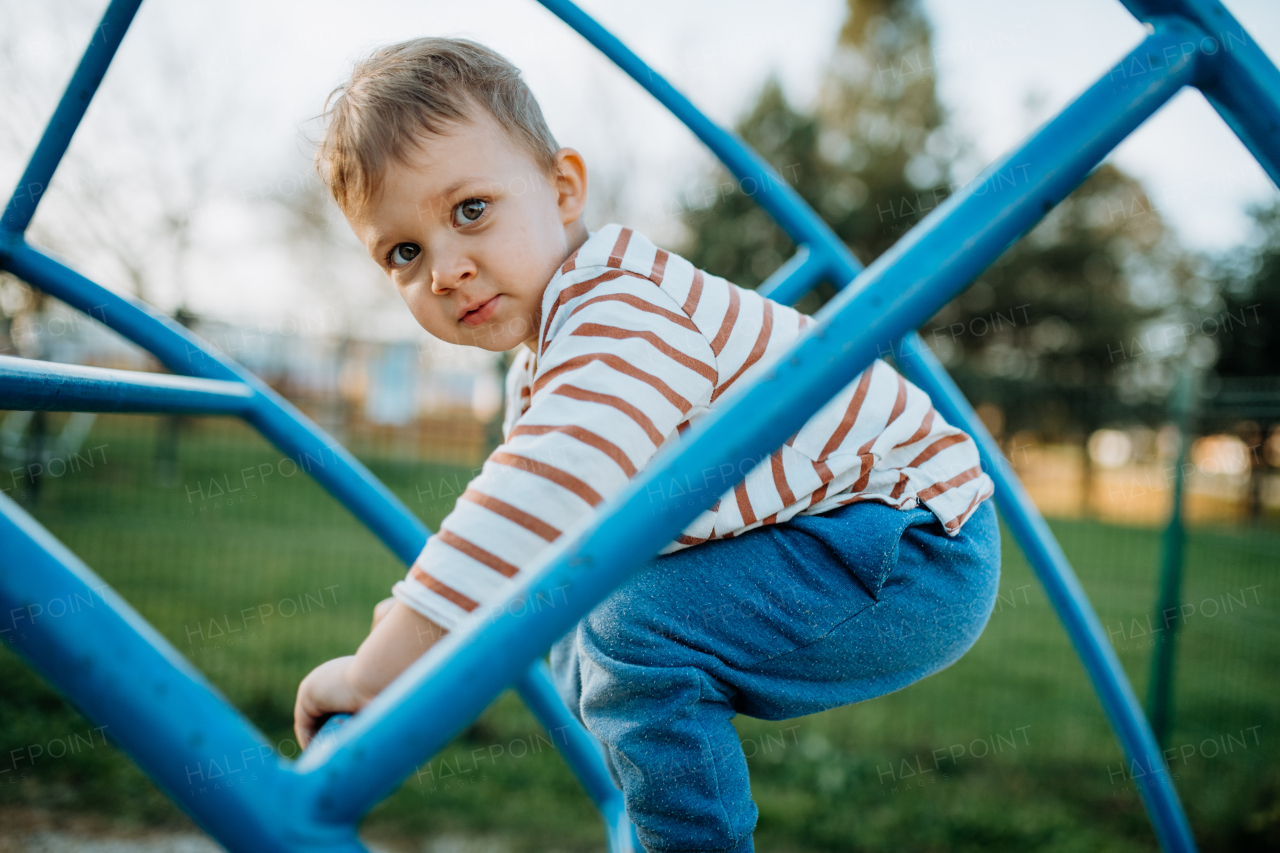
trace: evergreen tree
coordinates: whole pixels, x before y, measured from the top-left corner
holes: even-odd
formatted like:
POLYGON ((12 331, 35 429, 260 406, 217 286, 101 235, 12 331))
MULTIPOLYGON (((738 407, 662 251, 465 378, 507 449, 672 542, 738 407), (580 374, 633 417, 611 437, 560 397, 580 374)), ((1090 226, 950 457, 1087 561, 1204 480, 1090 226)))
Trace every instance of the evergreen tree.
POLYGON ((1234 252, 1218 260, 1219 300, 1198 318, 1193 318, 1194 332, 1213 342, 1216 358, 1210 383, 1225 393, 1199 415, 1205 429, 1232 429, 1249 449, 1250 481, 1246 498, 1249 515, 1256 517, 1262 514, 1264 480, 1269 471, 1280 467, 1280 361, 1280 258, 1280 202, 1252 210, 1257 238, 1253 252, 1234 252))
MULTIPOLYGON (((1177 311, 1190 279, 1187 262, 1135 179, 1105 164, 1060 206, 920 330, 997 433, 1029 428, 1048 438, 1083 437, 1109 421, 1134 417, 1133 405, 1147 402, 1144 418, 1159 420, 1172 373, 1163 362, 1132 358, 1132 343, 1148 324, 1177 311)), ((790 104, 776 80, 770 80, 736 129, 791 183, 863 262, 870 262, 944 200, 954 187, 952 168, 965 146, 948 127, 936 94, 930 27, 916 0, 849 0, 848 16, 812 113, 790 104)), ((685 218, 691 238, 685 252, 693 262, 744 286, 756 286, 794 250, 792 243, 746 195, 733 192, 685 218)), ((797 307, 813 312, 835 291, 824 285, 797 307)))
POLYGON ((1006 435, 1026 429, 1048 439, 1083 438, 1107 423, 1136 419, 1157 422, 1163 419, 1179 343, 1163 331, 1180 325, 1193 282, 1190 264, 1137 181, 1112 165, 1104 164, 1024 238, 1016 243, 958 297, 943 308, 921 332, 975 403, 992 403, 1001 413, 990 426, 1002 427, 1006 435))
MULTIPOLYGON (((935 95, 929 25, 915 0, 852 0, 814 114, 804 113, 790 104, 776 79, 770 79, 737 130, 806 199, 862 261, 870 262, 947 195, 947 163, 956 151, 935 95)), ((795 250, 791 241, 745 193, 722 194, 711 207, 690 212, 685 219, 691 235, 686 255, 697 265, 744 286, 757 286, 795 250)), ((812 311, 834 291, 828 286, 799 307, 812 311)))
POLYGON ((1217 346, 1217 356, 1214 371, 1221 377, 1280 377, 1280 272, 1280 201, 1269 206, 1255 208, 1252 212, 1257 233, 1256 248, 1253 252, 1236 252, 1220 260, 1221 303, 1211 308, 1222 308, 1216 315, 1212 309, 1196 327, 1202 334, 1211 335, 1217 346), (1217 325, 1208 325, 1211 318, 1217 325))

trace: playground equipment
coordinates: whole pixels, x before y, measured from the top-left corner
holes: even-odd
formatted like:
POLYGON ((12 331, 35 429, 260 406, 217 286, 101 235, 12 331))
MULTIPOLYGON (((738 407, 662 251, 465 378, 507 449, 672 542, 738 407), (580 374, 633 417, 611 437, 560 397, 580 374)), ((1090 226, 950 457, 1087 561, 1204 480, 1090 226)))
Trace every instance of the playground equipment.
MULTIPOLYGON (((976 437, 1001 510, 1067 630, 1127 758, 1146 768, 1165 768, 1163 756, 1091 605, 1047 526, 967 402, 913 331, 1072 191, 1113 148, 1184 86, 1197 86, 1280 186, 1280 72, 1217 0, 1122 0, 1149 34, 1073 103, 940 206, 865 271, 843 244, 758 155, 707 118, 614 37, 567 0, 540 2, 607 55, 691 128, 739 179, 766 188, 755 197, 801 248, 761 289, 774 299, 791 303, 823 279, 844 286, 791 351, 752 387, 740 387, 597 514, 589 528, 558 542, 490 619, 478 619, 438 643, 360 713, 293 762, 277 756, 262 735, 219 695, 191 664, 88 568, 10 499, 0 495, 0 605, 23 629, 13 648, 94 722, 108 727, 116 742, 195 820, 230 851, 364 851, 354 829, 359 819, 509 686, 515 686, 545 727, 566 733, 563 755, 603 814, 611 851, 640 850, 598 745, 560 702, 539 656, 718 497, 655 506, 649 484, 766 456, 875 358, 890 354, 947 419, 976 437), (213 762, 254 767, 255 782, 215 790, 201 784, 213 762), (563 605, 516 619, 522 601, 555 591, 563 605), (86 603, 56 618, 50 605, 57 600, 86 603)), ((25 229, 141 1, 111 0, 0 221, 0 266, 102 322, 156 355, 176 376, 160 376, 0 357, 0 409, 239 414, 292 458, 325 461, 306 468, 408 565, 429 536, 419 521, 351 455, 254 375, 220 356, 181 326, 139 302, 104 289, 24 238, 25 229)), ((1168 772, 1154 771, 1139 789, 1163 850, 1192 852, 1195 843, 1168 772)))

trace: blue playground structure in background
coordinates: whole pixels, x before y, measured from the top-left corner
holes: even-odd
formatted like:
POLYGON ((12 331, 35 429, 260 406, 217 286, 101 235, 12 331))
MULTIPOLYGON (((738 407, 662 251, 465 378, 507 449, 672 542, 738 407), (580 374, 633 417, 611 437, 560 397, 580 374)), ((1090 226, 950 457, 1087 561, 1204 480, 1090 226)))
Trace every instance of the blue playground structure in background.
MULTIPOLYGON (((1217 0, 1122 0, 1149 34, 1082 95, 929 215, 865 270, 829 228, 757 154, 710 120, 611 34, 567 0, 540 2, 614 61, 699 136, 738 178, 768 189, 754 196, 801 248, 760 290, 777 301, 793 302, 823 279, 842 287, 791 351, 751 387, 738 387, 675 446, 662 453, 578 535, 563 537, 489 620, 477 619, 437 644, 359 713, 293 762, 277 755, 263 735, 223 699, 195 667, 82 562, 7 496, 0 496, 0 606, 23 625, 17 651, 88 718, 111 729, 115 742, 212 837, 235 853, 366 850, 355 834, 358 820, 512 685, 547 729, 565 732, 564 756, 603 815, 611 851, 641 851, 595 740, 558 699, 540 655, 718 497, 654 507, 649 484, 769 454, 877 357, 891 356, 946 418, 976 438, 1003 517, 1028 557, 1093 683, 1127 760, 1151 771, 1140 791, 1163 851, 1194 851, 1195 841, 1153 733, 1086 595, 1046 524, 966 400, 914 331, 1070 193, 1128 135, 1186 85, 1198 88, 1280 187, 1280 71, 1217 0), (255 767, 255 782, 209 791, 193 785, 214 761, 255 767), (565 604, 517 619, 521 601, 555 592, 565 604), (49 618, 49 602, 85 600, 73 618, 49 618)), ((0 267, 72 306, 155 354, 175 375, 144 374, 0 357, 0 410, 239 414, 294 460, 325 460, 306 468, 408 565, 430 535, 419 520, 357 460, 257 377, 223 357, 167 316, 96 284, 23 237, 32 215, 142 0, 112 0, 0 220, 0 267)))

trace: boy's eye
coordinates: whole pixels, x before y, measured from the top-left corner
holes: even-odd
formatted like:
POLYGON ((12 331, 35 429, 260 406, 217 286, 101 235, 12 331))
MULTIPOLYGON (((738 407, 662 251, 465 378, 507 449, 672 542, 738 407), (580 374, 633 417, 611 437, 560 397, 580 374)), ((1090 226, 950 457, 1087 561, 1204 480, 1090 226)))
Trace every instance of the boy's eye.
POLYGON ((395 266, 401 266, 410 262, 420 254, 420 248, 416 244, 408 243, 396 244, 388 255, 388 262, 395 266))
POLYGON ((454 224, 459 226, 474 223, 482 216, 487 206, 486 202, 480 199, 469 199, 462 202, 455 207, 453 216, 454 224))

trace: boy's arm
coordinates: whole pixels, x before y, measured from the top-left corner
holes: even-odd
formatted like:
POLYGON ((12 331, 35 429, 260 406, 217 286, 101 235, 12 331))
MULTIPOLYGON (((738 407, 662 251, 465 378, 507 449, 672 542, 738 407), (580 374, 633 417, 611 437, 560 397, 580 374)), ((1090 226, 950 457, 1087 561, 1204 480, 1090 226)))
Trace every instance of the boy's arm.
POLYGON ((300 686, 294 720, 301 744, 310 740, 327 714, 357 711, 448 630, 500 599, 518 574, 565 531, 621 489, 695 410, 709 405, 717 374, 712 346, 675 302, 650 282, 606 281, 561 309, 567 320, 543 355, 530 406, 465 491, 394 592, 397 603, 383 616, 355 656, 333 660, 314 670, 300 686))
POLYGON ((354 655, 333 659, 313 670, 299 686, 295 708, 295 730, 300 747, 305 748, 328 716, 338 713, 354 713, 359 710, 445 634, 445 629, 397 600, 381 616, 375 615, 374 628, 354 655))
POLYGON ((610 278, 604 266, 574 271, 597 282, 560 306, 553 335, 540 356, 529 405, 442 522, 438 534, 431 537, 405 579, 392 587, 396 599, 448 629, 489 610, 544 549, 623 488, 683 422, 709 405, 718 374, 714 348, 673 299, 649 281, 630 276, 610 278))

